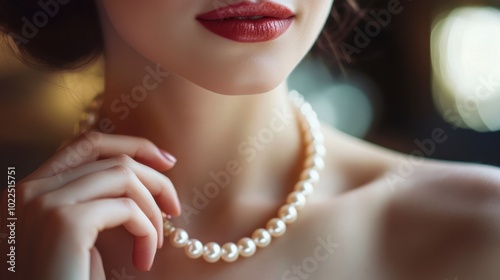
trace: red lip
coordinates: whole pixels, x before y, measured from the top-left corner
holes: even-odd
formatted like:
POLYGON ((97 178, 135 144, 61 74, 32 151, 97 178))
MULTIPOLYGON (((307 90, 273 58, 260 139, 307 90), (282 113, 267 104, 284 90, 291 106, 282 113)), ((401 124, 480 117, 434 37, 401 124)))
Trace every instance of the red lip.
POLYGON ((284 6, 270 2, 257 3, 245 2, 227 6, 202 14, 198 15, 196 19, 208 30, 224 38, 240 42, 263 42, 276 39, 285 33, 293 22, 294 13, 284 6))

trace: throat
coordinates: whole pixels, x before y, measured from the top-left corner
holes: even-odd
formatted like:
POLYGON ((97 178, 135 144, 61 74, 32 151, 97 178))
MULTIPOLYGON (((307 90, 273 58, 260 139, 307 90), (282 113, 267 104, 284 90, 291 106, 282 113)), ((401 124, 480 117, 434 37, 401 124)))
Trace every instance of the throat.
MULTIPOLYGON (((158 90, 149 94, 146 99, 130 110, 126 118, 113 112, 113 102, 120 100, 120 95, 105 95, 102 117, 110 119, 115 128, 113 133, 146 138, 176 157, 177 161, 175 168, 164 173, 172 180, 182 203, 198 211, 203 208, 203 215, 192 216, 191 221, 198 219, 215 217, 225 207, 229 207, 240 199, 249 197, 276 201, 283 198, 284 192, 280 187, 296 179, 291 177, 302 157, 301 149, 303 145, 294 106, 290 103, 286 83, 270 92, 256 95, 227 96, 205 91, 172 77, 158 90), (211 202, 206 203, 204 197, 211 202)), ((106 93, 121 92, 115 90, 106 93)))

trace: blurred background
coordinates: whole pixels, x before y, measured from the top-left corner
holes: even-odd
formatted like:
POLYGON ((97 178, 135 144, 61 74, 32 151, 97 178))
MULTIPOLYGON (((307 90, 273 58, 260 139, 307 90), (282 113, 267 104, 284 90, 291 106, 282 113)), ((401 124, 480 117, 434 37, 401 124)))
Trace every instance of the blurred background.
MULTIPOLYGON (((324 60, 308 56, 289 80, 290 87, 299 90, 314 106, 323 120, 348 133, 385 147, 406 153, 422 150, 415 142, 432 139, 433 131, 440 130, 447 136, 447 140, 425 155, 433 158, 481 163, 500 166, 500 1, 496 0, 418 0, 372 0, 359 2, 362 9, 366 9, 366 16, 358 23, 349 36, 340 46, 345 59, 343 75, 332 75, 324 60)), ((81 112, 101 88, 102 61, 80 73, 49 74, 30 69, 17 60, 7 49, 4 41, 0 43, 0 168, 5 171, 8 166, 16 166, 19 179, 28 174, 47 159, 72 132, 81 112)))

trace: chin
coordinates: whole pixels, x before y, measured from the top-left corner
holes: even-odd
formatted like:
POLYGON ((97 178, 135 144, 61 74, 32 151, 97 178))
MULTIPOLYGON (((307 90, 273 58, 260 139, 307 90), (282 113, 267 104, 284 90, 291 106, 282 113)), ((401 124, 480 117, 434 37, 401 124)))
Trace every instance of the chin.
POLYGON ((275 89, 285 82, 288 74, 286 73, 279 74, 275 73, 267 75, 261 73, 258 75, 241 75, 237 76, 233 75, 229 77, 223 75, 217 76, 212 74, 202 75, 196 75, 196 77, 181 77, 184 79, 200 87, 212 92, 223 95, 232 96, 261 94, 269 92, 275 89))
POLYGON ((232 84, 217 85, 213 85, 201 86, 204 88, 215 93, 223 95, 231 96, 254 95, 266 93, 271 91, 277 88, 284 80, 279 82, 265 82, 257 81, 254 83, 246 85, 232 84))

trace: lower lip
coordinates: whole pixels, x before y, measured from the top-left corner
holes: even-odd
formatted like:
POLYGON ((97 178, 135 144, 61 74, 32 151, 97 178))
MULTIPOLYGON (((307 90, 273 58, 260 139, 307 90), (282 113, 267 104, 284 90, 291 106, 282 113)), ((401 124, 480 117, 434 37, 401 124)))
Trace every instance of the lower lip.
POLYGON ((293 22, 293 18, 282 19, 272 18, 263 18, 256 20, 240 20, 236 19, 218 20, 208 20, 198 19, 201 24, 207 29, 215 34, 228 39, 239 42, 264 42, 273 40, 278 38, 285 33, 293 22))

